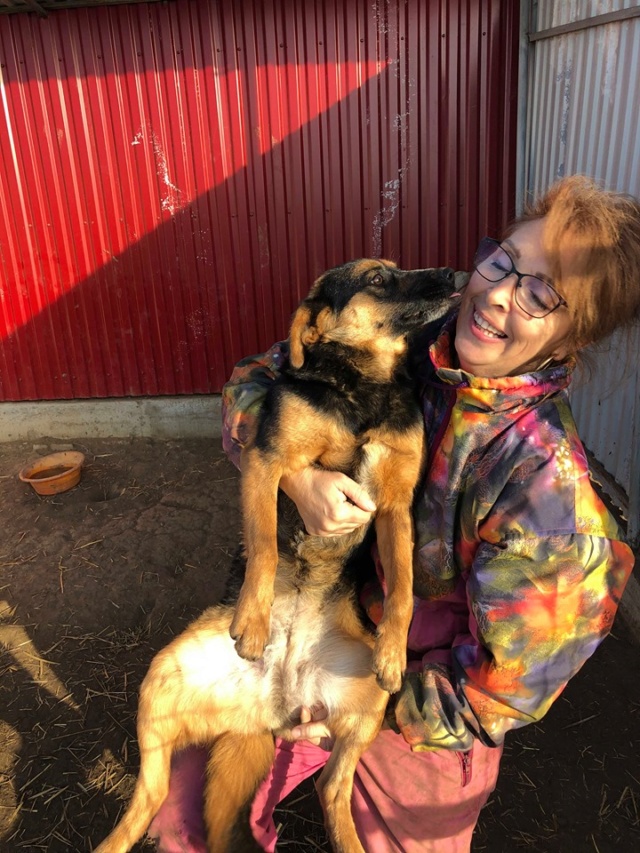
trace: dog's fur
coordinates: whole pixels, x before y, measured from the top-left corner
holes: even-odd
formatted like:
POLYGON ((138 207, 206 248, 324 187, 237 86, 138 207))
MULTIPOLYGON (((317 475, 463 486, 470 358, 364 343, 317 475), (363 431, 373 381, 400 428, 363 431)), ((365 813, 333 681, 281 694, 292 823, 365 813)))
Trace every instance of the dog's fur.
POLYGON ((405 664, 406 638, 412 610, 413 536, 410 509, 423 462, 423 421, 406 366, 408 334, 448 310, 454 277, 450 270, 401 271, 388 261, 357 260, 320 276, 295 314, 290 333, 290 364, 268 392, 256 433, 242 454, 242 502, 247 569, 237 606, 212 606, 154 658, 141 690, 137 725, 142 767, 133 797, 123 819, 95 853, 124 853, 141 836, 168 793, 171 752, 192 743, 212 744, 204 805, 210 852, 259 850, 242 824, 260 781, 266 776, 274 757, 273 734, 284 737, 299 720, 301 706, 325 705, 335 745, 317 784, 332 846, 342 853, 363 853, 350 810, 353 775, 359 758, 380 729, 389 693, 399 688, 405 664), (375 531, 387 587, 384 615, 375 637, 357 602, 358 575, 370 547, 369 525, 339 537, 309 536, 291 516, 276 511, 278 484, 282 476, 310 465, 342 471, 360 482, 376 502, 375 531))

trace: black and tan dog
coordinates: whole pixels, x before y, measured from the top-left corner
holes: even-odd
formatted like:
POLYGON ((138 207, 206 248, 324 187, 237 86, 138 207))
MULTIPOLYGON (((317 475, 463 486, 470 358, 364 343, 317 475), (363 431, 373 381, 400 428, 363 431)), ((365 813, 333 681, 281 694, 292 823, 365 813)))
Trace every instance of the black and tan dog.
POLYGON ((290 364, 268 392, 256 433, 242 454, 242 504, 247 568, 237 605, 210 608, 154 658, 141 690, 138 718, 141 769, 132 801, 122 820, 95 853, 124 853, 140 838, 167 795, 172 751, 193 743, 212 744, 204 806, 210 852, 259 850, 238 818, 246 813, 260 782, 266 775, 274 758, 274 734, 284 737, 299 720, 301 706, 325 705, 335 745, 317 785, 332 846, 342 853, 364 853, 350 811, 353 776, 358 760, 380 729, 389 693, 399 688, 405 664, 407 633, 412 611, 413 534, 410 508, 424 458, 423 420, 406 367, 409 334, 449 310, 454 280, 451 270, 401 271, 388 261, 358 260, 321 275, 294 316, 290 334, 290 364), (358 575, 370 549, 367 525, 342 537, 307 536, 296 515, 276 512, 279 479, 310 465, 342 471, 363 485, 376 503, 375 532, 387 588, 383 618, 375 635, 363 616, 357 598, 358 575))

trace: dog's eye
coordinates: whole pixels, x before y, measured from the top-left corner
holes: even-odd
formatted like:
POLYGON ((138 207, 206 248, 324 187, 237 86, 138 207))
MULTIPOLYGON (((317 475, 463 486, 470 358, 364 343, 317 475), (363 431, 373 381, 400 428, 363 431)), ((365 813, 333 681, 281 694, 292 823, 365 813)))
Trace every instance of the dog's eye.
POLYGON ((378 273, 372 278, 370 283, 373 285, 382 285, 384 282, 382 275, 378 273))

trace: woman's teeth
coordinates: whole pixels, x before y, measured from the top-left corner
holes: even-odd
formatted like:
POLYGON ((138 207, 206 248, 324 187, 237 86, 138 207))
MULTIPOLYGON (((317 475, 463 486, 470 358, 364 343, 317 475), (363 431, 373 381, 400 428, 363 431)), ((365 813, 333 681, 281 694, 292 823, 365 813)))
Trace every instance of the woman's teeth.
POLYGON ((490 336, 498 338, 504 338, 507 336, 497 330, 482 317, 478 314, 474 312, 473 317, 475 324, 479 327, 490 336))

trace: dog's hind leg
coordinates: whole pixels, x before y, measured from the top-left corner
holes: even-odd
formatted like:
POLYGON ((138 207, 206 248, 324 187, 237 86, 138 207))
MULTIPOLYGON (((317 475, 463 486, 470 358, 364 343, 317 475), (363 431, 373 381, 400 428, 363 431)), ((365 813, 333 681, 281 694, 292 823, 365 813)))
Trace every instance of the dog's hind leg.
POLYGON ((209 853, 256 853, 262 849, 253 838, 249 824, 249 815, 252 802, 258 786, 267 775, 274 759, 275 751, 273 736, 270 732, 251 735, 238 734, 227 732, 219 737, 213 746, 208 764, 204 811, 209 853))
POLYGON ((369 697, 368 712, 345 715, 336 720, 337 725, 333 729, 337 736, 331 755, 316 784, 325 817, 325 823, 333 850, 337 853, 365 853, 365 849, 358 837, 351 810, 351 799, 355 771, 360 757, 374 740, 381 726, 388 697, 386 692, 375 686, 369 697))

